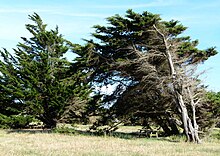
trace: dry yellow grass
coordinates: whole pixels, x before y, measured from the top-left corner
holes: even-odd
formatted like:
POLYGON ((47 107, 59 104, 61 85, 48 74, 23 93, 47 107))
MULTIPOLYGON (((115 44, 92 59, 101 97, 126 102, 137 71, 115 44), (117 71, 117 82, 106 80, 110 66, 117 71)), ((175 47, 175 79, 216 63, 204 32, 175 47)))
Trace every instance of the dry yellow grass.
POLYGON ((8 131, 0 130, 0 156, 24 156, 28 155, 37 156, 100 156, 140 156, 220 156, 220 141, 205 142, 199 145, 182 142, 171 142, 162 140, 148 139, 143 138, 141 139, 122 139, 110 137, 99 137, 91 136, 73 135, 69 135, 49 133, 37 133, 33 134, 29 133, 20 133, 14 132, 9 134, 8 131))

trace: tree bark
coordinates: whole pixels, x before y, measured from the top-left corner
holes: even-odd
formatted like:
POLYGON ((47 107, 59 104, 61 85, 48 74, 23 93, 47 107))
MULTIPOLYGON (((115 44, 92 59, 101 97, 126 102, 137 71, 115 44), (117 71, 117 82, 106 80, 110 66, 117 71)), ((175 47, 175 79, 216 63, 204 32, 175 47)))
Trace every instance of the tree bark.
POLYGON ((198 127, 199 127, 196 121, 196 111, 195 107, 196 109, 196 104, 193 99, 193 97, 191 91, 189 87, 187 87, 187 90, 189 94, 190 100, 192 111, 193 124, 194 128, 194 134, 195 140, 197 143, 201 143, 201 140, 199 138, 198 131, 198 127))

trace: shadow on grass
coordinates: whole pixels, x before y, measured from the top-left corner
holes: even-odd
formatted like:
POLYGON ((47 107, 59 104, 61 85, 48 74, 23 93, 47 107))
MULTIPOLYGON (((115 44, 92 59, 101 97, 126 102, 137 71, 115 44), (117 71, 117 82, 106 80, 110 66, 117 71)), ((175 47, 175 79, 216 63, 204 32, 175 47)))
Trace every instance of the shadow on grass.
POLYGON ((160 137, 161 142, 162 141, 173 142, 175 143, 176 141, 176 143, 181 142, 186 142, 186 138, 184 134, 180 134, 178 135, 174 135, 166 137, 160 137))
POLYGON ((27 133, 31 134, 42 133, 51 133, 54 131, 51 129, 9 129, 11 130, 7 130, 6 129, 7 133, 27 133))
POLYGON ((143 136, 139 136, 138 133, 132 132, 133 133, 123 132, 112 132, 108 133, 96 131, 83 130, 79 130, 70 128, 59 128, 57 129, 14 129, 6 130, 7 133, 26 133, 30 134, 45 133, 55 133, 71 135, 77 135, 92 136, 109 137, 113 137, 125 139, 143 138, 147 138, 143 136))
POLYGON ((136 132, 130 132, 132 133, 124 132, 112 132, 107 134, 98 132, 96 131, 92 132, 92 131, 74 130, 76 131, 76 134, 90 136, 99 136, 104 137, 106 136, 110 137, 114 137, 124 139, 143 139, 159 141, 171 142, 176 143, 180 142, 184 142, 185 139, 182 134, 173 136, 166 137, 162 136, 156 137, 151 137, 141 134, 140 136, 140 133, 136 132))
POLYGON ((132 133, 118 132, 110 132, 110 133, 95 131, 87 131, 79 130, 75 130, 76 132, 76 134, 84 135, 89 136, 94 136, 109 137, 113 137, 125 139, 130 139, 137 138, 139 137, 137 133, 133 132, 132 133))
POLYGON ((151 137, 151 138, 144 135, 141 135, 137 132, 130 132, 132 133, 124 132, 112 132, 108 133, 95 131, 82 130, 70 129, 9 129, 11 130, 7 130, 6 129, 7 133, 26 133, 31 134, 48 133, 55 133, 71 135, 75 135, 92 136, 108 137, 112 137, 124 139, 139 139, 137 138, 145 139, 154 140, 170 142, 181 142, 181 140, 183 140, 181 136, 162 137, 161 136, 157 138, 158 137, 151 137))
POLYGON ((162 137, 161 137, 157 140, 163 141, 175 143, 178 143, 182 141, 179 140, 174 140, 170 138, 162 137))
POLYGON ((156 137, 150 137, 145 135, 141 135, 137 132, 130 132, 132 133, 125 132, 127 133, 123 132, 112 132, 108 134, 106 134, 95 132, 88 131, 76 130, 76 133, 82 135, 92 136, 96 136, 107 137, 105 136, 118 138, 125 139, 144 139, 154 141, 160 141, 176 143, 180 142, 184 142, 185 137, 184 139, 183 135, 179 135, 166 137, 162 136, 156 137))

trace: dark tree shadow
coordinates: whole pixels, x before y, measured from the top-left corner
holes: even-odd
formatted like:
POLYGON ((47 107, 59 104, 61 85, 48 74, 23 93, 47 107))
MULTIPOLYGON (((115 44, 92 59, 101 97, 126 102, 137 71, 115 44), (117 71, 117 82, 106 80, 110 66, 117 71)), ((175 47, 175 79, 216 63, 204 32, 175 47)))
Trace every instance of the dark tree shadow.
POLYGON ((32 134, 49 133, 57 133, 73 135, 78 135, 91 136, 95 136, 106 137, 106 136, 118 138, 125 139, 130 139, 143 138, 156 140, 170 142, 180 142, 179 140, 175 140, 171 138, 163 137, 149 137, 144 135, 140 135, 140 133, 136 132, 130 132, 132 133, 124 132, 116 132, 118 131, 110 132, 102 132, 98 131, 80 130, 75 130, 70 132, 70 131, 57 132, 52 129, 9 129, 11 130, 7 130, 6 129, 7 133, 25 133, 32 134))
POLYGON ((52 133, 53 132, 52 129, 11 129, 6 131, 8 132, 6 133, 27 133, 31 134, 44 133, 52 133))

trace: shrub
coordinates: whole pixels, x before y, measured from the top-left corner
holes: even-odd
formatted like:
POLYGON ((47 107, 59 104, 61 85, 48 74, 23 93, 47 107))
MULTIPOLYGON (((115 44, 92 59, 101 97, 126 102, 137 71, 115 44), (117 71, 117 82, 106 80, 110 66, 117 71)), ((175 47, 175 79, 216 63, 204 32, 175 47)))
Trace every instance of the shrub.
POLYGON ((25 128, 27 127, 29 123, 33 121, 33 117, 29 115, 12 115, 8 116, 1 114, 0 115, 0 128, 14 128, 12 129, 21 128, 25 128))
POLYGON ((55 133, 68 134, 75 134, 76 132, 74 128, 64 127, 65 126, 61 127, 57 127, 53 129, 54 134, 55 133))

